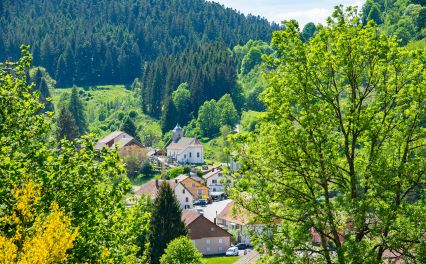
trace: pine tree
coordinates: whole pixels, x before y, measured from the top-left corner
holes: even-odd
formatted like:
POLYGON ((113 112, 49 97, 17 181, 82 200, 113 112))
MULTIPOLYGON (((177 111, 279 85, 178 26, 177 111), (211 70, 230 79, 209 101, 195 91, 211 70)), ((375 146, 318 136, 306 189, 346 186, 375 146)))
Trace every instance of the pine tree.
POLYGON ((60 111, 57 123, 57 139, 60 140, 64 138, 64 137, 69 140, 73 140, 79 136, 79 132, 75 120, 72 115, 70 111, 65 107, 62 107, 60 111))
POLYGON ((167 182, 163 182, 160 187, 158 192, 157 197, 154 201, 151 222, 150 247, 151 245, 151 263, 158 264, 161 256, 163 255, 164 251, 169 243, 176 238, 187 235, 187 232, 184 224, 181 219, 182 212, 178 201, 170 186, 167 182))
POLYGON ((43 74, 41 70, 39 69, 41 68, 37 68, 33 76, 32 81, 35 85, 35 89, 38 89, 39 85, 40 86, 43 76, 43 74))
POLYGON ((45 106, 45 107, 44 111, 48 111, 52 112, 54 111, 54 107, 52 102, 47 100, 47 98, 51 98, 50 92, 48 88, 47 82, 46 82, 45 78, 42 78, 40 84, 37 88, 37 89, 40 93, 40 102, 44 104, 45 106))
POLYGON ((176 117, 177 113, 176 108, 173 102, 174 101, 169 98, 168 98, 165 103, 164 108, 161 119, 161 128, 163 133, 165 133, 173 128, 177 121, 176 117))
POLYGON ((126 133, 135 138, 138 140, 139 140, 139 138, 137 133, 137 129, 135 125, 131 119, 130 117, 126 117, 121 127, 121 130, 126 133))
POLYGON ((382 17, 381 16, 381 12, 378 5, 376 4, 374 4, 371 9, 368 15, 367 21, 372 20, 378 25, 383 23, 382 17))
POLYGON ((77 89, 74 87, 72 91, 71 97, 69 105, 69 110, 74 118, 75 121, 78 128, 79 134, 79 135, 83 135, 86 131, 87 127, 86 121, 84 113, 84 107, 81 101, 77 92, 77 89))

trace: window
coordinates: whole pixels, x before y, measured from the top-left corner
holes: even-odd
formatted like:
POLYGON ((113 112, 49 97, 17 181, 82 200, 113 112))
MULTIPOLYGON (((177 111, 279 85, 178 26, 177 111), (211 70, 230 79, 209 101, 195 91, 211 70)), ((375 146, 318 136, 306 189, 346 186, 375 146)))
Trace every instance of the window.
POLYGON ((217 183, 217 180, 212 180, 212 183, 217 183))
POLYGON ((191 229, 188 229, 188 233, 191 233, 191 229))
POLYGON ((192 183, 192 187, 194 188, 195 187, 195 183, 192 183))
POLYGON ((190 159, 192 157, 192 153, 190 151, 189 155, 190 159))
MULTIPOLYGON (((202 194, 202 190, 198 189, 200 190, 197 190, 197 194, 201 195, 202 194)), ((194 187, 194 186, 193 185, 193 187, 194 187)))
POLYGON ((219 247, 219 252, 222 252, 223 248, 221 247, 219 247))
POLYGON ((208 252, 210 252, 210 247, 207 247, 206 250, 208 252))
POLYGON ((186 154, 184 154, 184 158, 186 159, 186 154))
POLYGON ((206 244, 210 245, 210 240, 208 238, 206 241, 206 244))
POLYGON ((223 242, 223 240, 221 239, 219 239, 219 244, 222 244, 223 242))
POLYGON ((212 233, 215 229, 214 227, 211 227, 211 228, 212 233))
POLYGON ((200 157, 200 153, 198 151, 197 153, 197 158, 199 158, 200 157))
POLYGON ((182 193, 185 194, 185 189, 184 190, 183 188, 182 193))
POLYGON ((189 202, 189 198, 187 196, 185 200, 187 201, 185 202, 189 202))
POLYGON ((213 192, 216 192, 216 188, 213 188, 213 192))

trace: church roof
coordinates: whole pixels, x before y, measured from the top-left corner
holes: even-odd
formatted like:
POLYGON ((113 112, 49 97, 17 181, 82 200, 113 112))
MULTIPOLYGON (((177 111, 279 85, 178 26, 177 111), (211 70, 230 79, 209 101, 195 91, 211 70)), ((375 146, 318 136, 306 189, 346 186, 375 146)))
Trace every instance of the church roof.
POLYGON ((186 137, 182 137, 176 142, 171 142, 168 146, 167 148, 178 150, 185 150, 187 147, 192 146, 202 146, 198 139, 194 138, 186 137))
POLYGON ((178 123, 175 128, 174 127, 173 131, 182 131, 183 130, 179 125, 178 123))

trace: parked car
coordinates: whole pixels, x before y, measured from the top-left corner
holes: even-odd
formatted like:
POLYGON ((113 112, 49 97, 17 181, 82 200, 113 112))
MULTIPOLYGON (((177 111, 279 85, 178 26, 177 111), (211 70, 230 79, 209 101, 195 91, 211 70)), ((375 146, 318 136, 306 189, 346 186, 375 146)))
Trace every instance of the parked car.
POLYGON ((205 207, 207 204, 208 203, 206 199, 202 199, 194 201, 193 205, 196 206, 201 206, 205 207))
POLYGON ((226 256, 238 256, 239 254, 239 249, 236 247, 230 247, 226 252, 226 256))
POLYGON ((244 250, 248 248, 248 246, 244 243, 239 243, 234 246, 236 247, 240 250, 244 250))

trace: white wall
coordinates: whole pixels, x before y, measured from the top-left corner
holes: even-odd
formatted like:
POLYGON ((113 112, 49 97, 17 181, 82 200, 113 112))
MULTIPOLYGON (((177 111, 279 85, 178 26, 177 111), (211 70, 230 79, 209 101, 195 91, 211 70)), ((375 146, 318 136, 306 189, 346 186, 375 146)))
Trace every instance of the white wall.
POLYGON ((193 197, 189 192, 189 191, 184 188, 182 184, 178 183, 180 184, 177 184, 174 190, 176 196, 181 206, 181 209, 192 209, 193 207, 193 197), (188 202, 187 203, 186 198, 188 198, 188 202))
POLYGON ((181 153, 178 155, 177 156, 177 161, 180 163, 192 163, 190 164, 204 163, 204 151, 202 146, 191 146, 186 149, 181 153), (199 157, 197 157, 197 153, 199 153, 199 157))
POLYGON ((220 172, 210 177, 206 180, 206 185, 209 189, 209 192, 223 192, 224 190, 224 185, 221 180, 225 180, 223 175, 220 174, 220 172), (216 183, 212 183, 215 179, 216 183))

